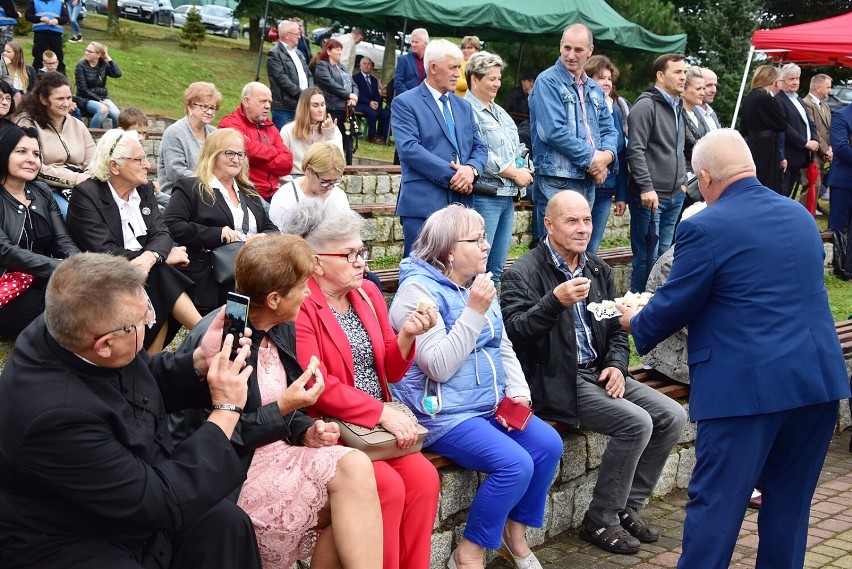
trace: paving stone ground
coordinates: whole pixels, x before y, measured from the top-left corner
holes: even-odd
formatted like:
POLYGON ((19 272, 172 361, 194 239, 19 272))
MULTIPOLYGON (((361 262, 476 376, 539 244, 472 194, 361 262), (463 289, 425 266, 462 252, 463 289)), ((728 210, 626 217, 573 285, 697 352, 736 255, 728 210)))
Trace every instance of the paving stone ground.
MULTIPOLYGON (((534 550, 544 569, 622 569, 628 567, 636 569, 655 569, 676 567, 680 555, 685 504, 687 500, 686 491, 677 491, 660 500, 653 500, 643 513, 643 517, 661 527, 661 538, 653 544, 644 544, 637 555, 619 555, 609 554, 581 540, 575 528, 565 532, 534 550)), ((852 454, 848 450, 850 435, 848 430, 833 438, 812 503, 807 551, 805 568, 852 569, 852 454)), ((754 568, 758 541, 757 526, 757 511, 749 510, 744 520, 730 567, 737 569, 754 568)), ((510 565, 501 558, 490 565, 488 569, 504 569, 510 565)))

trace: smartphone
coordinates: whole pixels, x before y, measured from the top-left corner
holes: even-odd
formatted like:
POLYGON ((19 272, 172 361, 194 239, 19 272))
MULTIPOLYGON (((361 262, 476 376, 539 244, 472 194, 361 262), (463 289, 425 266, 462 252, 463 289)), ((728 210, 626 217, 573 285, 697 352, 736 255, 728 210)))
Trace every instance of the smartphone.
POLYGON ((248 316, 248 310, 250 299, 246 296, 232 292, 228 292, 225 315, 223 326, 223 344, 225 338, 228 334, 232 334, 234 339, 231 349, 230 360, 234 359, 240 347, 239 338, 243 338, 248 316))

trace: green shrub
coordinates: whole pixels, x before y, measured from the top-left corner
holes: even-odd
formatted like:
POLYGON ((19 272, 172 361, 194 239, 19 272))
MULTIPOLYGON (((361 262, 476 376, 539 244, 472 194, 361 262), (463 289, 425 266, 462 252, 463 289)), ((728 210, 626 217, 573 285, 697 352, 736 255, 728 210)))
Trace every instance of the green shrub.
POLYGON ((17 23, 13 27, 13 34, 16 36, 26 36, 30 35, 33 26, 32 23, 27 20, 23 17, 19 17, 17 23))
POLYGON ((197 50, 198 47, 203 41, 206 34, 206 29, 202 23, 200 14, 195 11, 189 11, 186 15, 186 21, 181 32, 181 40, 180 45, 185 48, 193 52, 197 50))
POLYGON ((122 48, 123 49, 130 49, 141 44, 142 39, 139 33, 135 31, 134 27, 127 22, 122 20, 119 20, 114 27, 109 30, 109 34, 112 39, 118 41, 122 48))

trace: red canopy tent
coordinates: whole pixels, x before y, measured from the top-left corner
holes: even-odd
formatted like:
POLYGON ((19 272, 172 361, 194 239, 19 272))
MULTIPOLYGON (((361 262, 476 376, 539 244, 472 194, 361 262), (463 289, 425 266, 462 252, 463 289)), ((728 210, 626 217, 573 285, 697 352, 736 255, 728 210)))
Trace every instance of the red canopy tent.
POLYGON ((735 124, 754 52, 759 51, 783 63, 792 62, 801 65, 826 65, 852 68, 852 11, 843 15, 813 22, 769 30, 757 30, 753 35, 734 114, 732 126, 735 124))
POLYGON ((770 30, 758 30, 753 35, 751 43, 755 50, 765 52, 771 57, 781 59, 785 62, 792 62, 801 65, 822 65, 852 67, 852 11, 846 14, 818 21, 770 30))

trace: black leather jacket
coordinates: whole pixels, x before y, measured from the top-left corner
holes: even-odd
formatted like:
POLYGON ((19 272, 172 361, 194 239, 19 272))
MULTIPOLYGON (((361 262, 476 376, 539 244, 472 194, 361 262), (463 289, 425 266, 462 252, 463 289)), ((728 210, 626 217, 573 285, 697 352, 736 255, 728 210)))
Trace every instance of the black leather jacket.
POLYGON ((49 254, 40 254, 18 246, 25 225, 24 206, 8 194, 4 189, 0 190, 0 274, 7 270, 24 272, 37 277, 49 277, 62 259, 80 251, 70 235, 49 187, 41 182, 34 181, 26 184, 25 191, 30 201, 30 215, 39 215, 51 225, 53 236, 49 254))
MULTIPOLYGON (((567 279, 554 263, 546 245, 542 244, 524 255, 502 274, 501 306, 506 330, 516 352, 531 390, 535 413, 541 418, 578 426, 576 337, 574 327, 574 309, 563 307, 552 290, 567 279)), ((599 369, 615 367, 627 377, 629 350, 628 337, 615 318, 599 321, 590 317, 599 369)), ((587 253, 588 259, 582 274, 591 281, 588 302, 600 303, 604 299, 612 300, 616 294, 610 267, 596 255, 587 253)))

